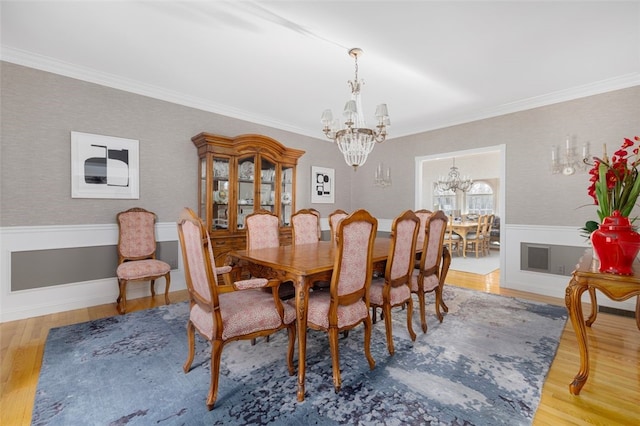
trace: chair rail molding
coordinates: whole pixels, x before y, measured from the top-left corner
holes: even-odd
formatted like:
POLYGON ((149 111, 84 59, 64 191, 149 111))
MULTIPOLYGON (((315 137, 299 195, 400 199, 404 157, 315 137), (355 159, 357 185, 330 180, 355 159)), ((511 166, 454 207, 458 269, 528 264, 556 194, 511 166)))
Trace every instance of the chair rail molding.
MULTIPOLYGON (((501 287, 550 296, 564 299, 566 289, 572 277, 546 273, 520 270, 521 242, 533 243, 543 245, 561 245, 582 247, 586 250, 590 248, 590 244, 579 232, 580 225, 572 226, 510 225, 511 224, 501 224, 501 236, 503 242, 500 251, 505 257, 501 272, 501 287)), ((631 311, 635 311, 635 298, 620 302, 613 301, 601 296, 598 300, 599 305, 631 311)), ((591 303, 586 292, 583 296, 583 303, 591 303)), ((579 258, 576 258, 571 270, 578 264, 579 258)))
MULTIPOLYGON (((118 226, 114 224, 1 227, 0 229, 0 322, 10 321, 86 307, 115 302, 118 292, 117 280, 115 275, 116 265, 114 264, 112 278, 78 282, 73 282, 33 289, 12 291, 11 278, 12 252, 105 246, 116 246, 118 239, 118 226)), ((175 222, 156 223, 156 238, 158 242, 178 240, 175 222)), ((186 289, 182 264, 181 254, 177 253, 178 269, 172 271, 171 291, 186 289)), ((132 286, 128 299, 150 296, 149 286, 132 286)))

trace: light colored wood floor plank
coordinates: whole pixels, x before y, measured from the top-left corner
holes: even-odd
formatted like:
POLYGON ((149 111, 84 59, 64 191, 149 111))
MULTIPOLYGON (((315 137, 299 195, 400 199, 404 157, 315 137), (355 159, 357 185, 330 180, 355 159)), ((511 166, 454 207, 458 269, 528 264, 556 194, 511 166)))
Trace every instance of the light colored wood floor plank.
MULTIPOLYGON (((640 415, 640 332, 636 327, 634 319, 609 314, 599 313, 597 321, 588 332, 591 367, 590 376, 579 397, 569 394, 569 384, 579 369, 579 356, 576 339, 570 321, 565 326, 557 353, 543 387, 541 401, 534 419, 534 425, 625 425, 636 424, 640 415)), ((51 328, 118 315, 114 303, 104 305, 0 324, 0 382, 2 386, 0 404, 0 425, 29 425, 47 335, 51 328)), ((516 297, 563 306, 564 300, 499 287, 499 270, 485 276, 450 270, 447 279, 448 284, 512 297, 516 297)), ((128 301, 127 308, 129 312, 146 309, 164 304, 164 297, 159 295, 154 298, 145 298, 128 301)), ((171 302, 177 302, 188 299, 186 291, 171 292, 171 302)))

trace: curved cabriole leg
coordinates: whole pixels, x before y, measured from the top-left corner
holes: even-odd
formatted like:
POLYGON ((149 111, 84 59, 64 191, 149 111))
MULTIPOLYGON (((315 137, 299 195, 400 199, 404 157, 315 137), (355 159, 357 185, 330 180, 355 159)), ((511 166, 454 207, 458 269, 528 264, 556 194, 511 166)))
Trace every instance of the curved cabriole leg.
POLYGON ((426 320, 425 295, 424 293, 420 288, 417 294, 419 302, 420 314, 421 324, 423 332, 424 333, 426 333, 428 328, 426 320))
POLYGON ((442 295, 440 287, 435 288, 435 300, 436 314, 439 321, 441 324, 443 321, 443 316, 440 310, 440 307, 442 303, 441 301, 442 299, 442 295))
POLYGON ((330 348, 332 359, 333 380, 334 384, 335 392, 338 393, 341 387, 341 381, 339 361, 338 333, 338 329, 335 327, 329 327, 328 333, 329 337, 330 348))
POLYGON ((588 290, 590 298, 591 308, 590 316, 589 317, 586 321, 586 326, 591 327, 591 326, 596 320, 597 316, 598 308, 597 304, 596 289, 592 287, 589 287, 588 290))
POLYGON ((194 358, 195 350, 195 328, 190 319, 187 324, 187 329, 186 327, 187 332, 188 348, 188 354, 187 359, 183 366, 183 372, 188 373, 191 367, 194 358))
POLYGON ((416 335, 412 327, 412 322, 413 302, 411 298, 408 300, 407 321, 407 325, 408 331, 413 342, 416 340, 416 335))
POLYGON ((116 301, 117 305, 117 309, 120 314, 125 314, 126 312, 126 288, 127 280, 121 279, 119 281, 119 296, 116 301))
POLYGON ((211 363, 211 382, 206 404, 209 411, 213 409, 217 398, 218 384, 220 366, 223 343, 217 339, 212 342, 211 363))
POLYGON ((165 276, 166 283, 165 292, 164 297, 165 295, 165 303, 166 305, 170 304, 169 294, 170 284, 170 273, 167 273, 165 276))
POLYGON ((393 341, 392 330, 392 326, 391 309, 390 304, 385 303, 382 308, 383 309, 385 326, 387 343, 389 354, 393 356, 395 351, 393 341))
POLYGON ((295 370, 293 362, 294 351, 295 347, 296 331, 296 325, 295 320, 292 324, 287 327, 288 335, 289 339, 288 350, 287 354, 288 354, 287 362, 288 366, 289 375, 291 376, 295 374, 295 370))
POLYGON ((371 370, 375 369, 375 361, 371 355, 370 346, 372 332, 372 328, 371 317, 366 317, 364 324, 365 329, 364 344, 365 355, 369 364, 371 370))
POLYGON ((151 296, 154 297, 155 297, 155 280, 150 280, 150 288, 151 296))
POLYGON ((573 278, 566 290, 565 297, 565 303, 569 312, 570 318, 576 335, 578 347, 580 352, 580 369, 569 386, 571 395, 579 395, 579 394, 587 379, 589 374, 589 365, 586 328, 582 310, 581 296, 587 288, 584 286, 580 286, 573 278))

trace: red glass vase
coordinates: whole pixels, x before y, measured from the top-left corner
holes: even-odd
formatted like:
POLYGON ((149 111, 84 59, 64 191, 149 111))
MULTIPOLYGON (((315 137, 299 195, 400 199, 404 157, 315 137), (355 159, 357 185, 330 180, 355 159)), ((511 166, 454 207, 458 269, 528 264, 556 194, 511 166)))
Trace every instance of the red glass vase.
POLYGON ((628 217, 621 216, 620 212, 616 210, 611 216, 605 218, 603 222, 596 231, 592 232, 591 237, 592 246, 595 253, 600 262, 599 271, 602 272, 623 275, 633 275, 632 265, 640 249, 640 234, 635 232, 629 221, 628 217))

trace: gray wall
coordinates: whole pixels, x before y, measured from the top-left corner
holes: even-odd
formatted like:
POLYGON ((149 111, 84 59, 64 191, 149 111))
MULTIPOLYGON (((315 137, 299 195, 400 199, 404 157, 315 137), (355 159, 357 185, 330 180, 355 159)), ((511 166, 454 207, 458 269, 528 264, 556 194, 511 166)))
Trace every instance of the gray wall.
POLYGON ((354 176, 352 182, 353 204, 370 209, 375 216, 389 218, 401 208, 412 208, 415 186, 414 157, 506 144, 506 195, 505 222, 511 224, 569 226, 582 226, 586 220, 596 218, 596 210, 587 194, 588 175, 579 173, 569 176, 550 174, 551 145, 563 145, 566 134, 572 135, 580 146, 585 142, 590 142, 592 155, 602 156, 602 144, 607 143, 609 155, 623 143, 623 137, 640 136, 640 86, 556 104, 391 140, 376 147, 365 167, 354 176), (392 168, 393 190, 376 188, 372 184, 373 171, 378 161, 383 161, 392 168))
POLYGON ((306 154, 299 160, 297 208, 310 207, 310 185, 311 165, 336 168, 336 179, 340 184, 336 189, 336 203, 332 205, 314 205, 325 216, 337 208, 351 209, 350 188, 351 171, 329 142, 222 116, 5 62, 0 62, 1 88, 1 157, 0 226, 22 226, 114 223, 117 212, 136 206, 142 206, 157 213, 159 222, 174 222, 183 206, 197 208, 197 150, 189 138, 203 131, 227 136, 254 133, 270 136, 290 147, 305 150, 306 154), (140 160, 140 200, 71 199, 70 134, 71 130, 139 140, 140 160))

